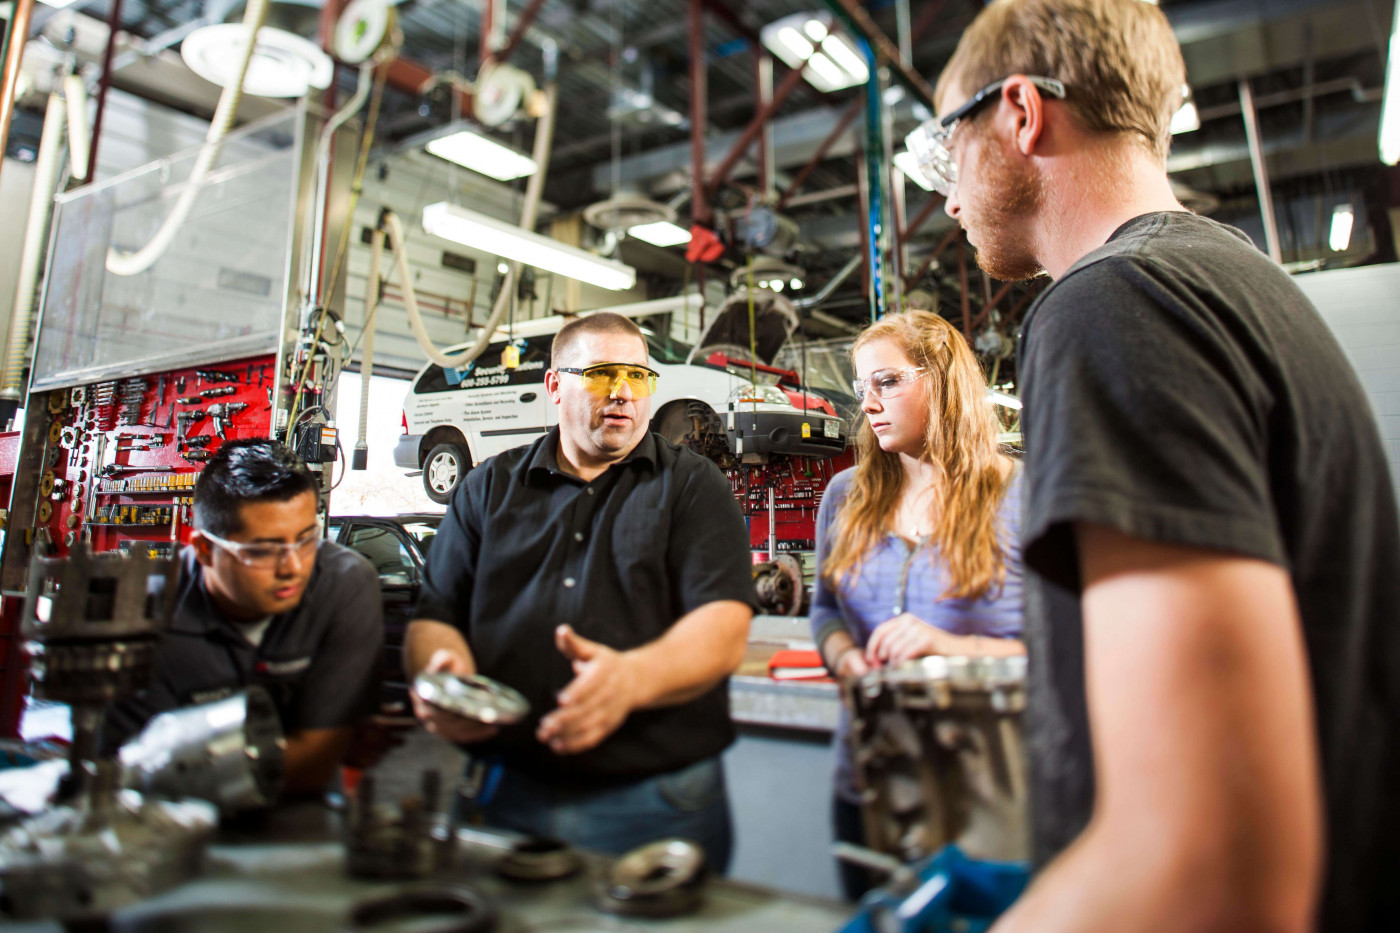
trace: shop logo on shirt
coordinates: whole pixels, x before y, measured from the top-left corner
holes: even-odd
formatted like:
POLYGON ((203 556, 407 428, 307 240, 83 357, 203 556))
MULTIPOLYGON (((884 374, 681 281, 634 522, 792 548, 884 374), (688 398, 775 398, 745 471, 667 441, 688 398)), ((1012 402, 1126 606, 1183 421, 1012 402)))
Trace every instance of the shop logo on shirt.
POLYGON ((310 656, 300 658, 280 661, 274 660, 262 660, 257 663, 256 669, 258 673, 274 676, 289 676, 301 673, 308 669, 312 660, 310 656))

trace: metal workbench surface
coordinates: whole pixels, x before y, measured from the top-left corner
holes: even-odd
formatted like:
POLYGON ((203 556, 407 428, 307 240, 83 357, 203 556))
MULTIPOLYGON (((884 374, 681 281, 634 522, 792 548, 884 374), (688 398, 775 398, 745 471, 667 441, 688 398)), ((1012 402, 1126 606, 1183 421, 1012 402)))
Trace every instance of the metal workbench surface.
MULTIPOLYGON (((343 871, 344 851, 334 830, 339 816, 319 806, 304 804, 279 811, 257 830, 223 834, 209 850, 204 876, 113 915, 107 928, 113 931, 235 933, 292 930, 308 933, 347 930, 346 915, 355 903, 419 884, 461 884, 475 889, 498 907, 498 933, 587 933, 656 931, 660 933, 831 933, 845 924, 852 909, 837 902, 781 894, 750 885, 711 878, 698 914, 667 920, 614 917, 594 908, 591 896, 592 876, 607 860, 593 858, 583 873, 559 882, 527 883, 503 881, 490 868, 490 850, 462 847, 455 866, 426 882, 374 882, 348 878, 343 871)), ((15 931, 62 931, 61 924, 40 922, 10 925, 15 931)), ((415 925, 378 924, 374 930, 424 929, 421 917, 415 925)))

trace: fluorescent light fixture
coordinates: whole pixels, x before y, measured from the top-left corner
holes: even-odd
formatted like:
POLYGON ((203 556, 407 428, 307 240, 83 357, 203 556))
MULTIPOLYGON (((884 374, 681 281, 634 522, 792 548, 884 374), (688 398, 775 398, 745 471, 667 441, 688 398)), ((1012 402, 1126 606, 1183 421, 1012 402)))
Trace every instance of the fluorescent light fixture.
POLYGON ((934 190, 918 166, 917 157, 910 151, 906 150, 896 154, 893 158, 894 163, 906 177, 924 190, 930 192, 934 190))
POLYGON ((1335 252, 1343 252, 1349 247, 1354 223, 1354 210, 1352 204, 1338 204, 1333 211, 1329 240, 1330 249, 1335 252))
POLYGON ((629 228, 627 232, 628 236, 634 237, 659 247, 667 247, 688 244, 691 239, 691 232, 687 229, 665 220, 652 223, 637 225, 629 228))
POLYGON ((1199 113, 1193 100, 1188 99, 1173 116, 1170 123, 1170 134, 1175 135, 1196 131, 1200 129, 1199 113))
POLYGON ((77 0, 41 0, 39 1, 50 7, 56 9, 62 9, 72 5, 77 0))
POLYGON ((799 68, 806 61, 805 78, 821 91, 828 92, 863 84, 869 80, 868 65, 847 36, 828 31, 826 24, 812 13, 797 13, 778 20, 761 29, 762 44, 791 68, 799 68), (816 43, 822 43, 821 51, 814 54, 816 43))
POLYGON ((486 253, 612 290, 632 289, 636 281, 636 270, 632 267, 593 254, 491 217, 445 202, 439 202, 424 207, 423 228, 428 233, 486 253))
POLYGON ((1390 37, 1383 108, 1381 117, 1379 135, 1379 149, 1381 162, 1393 166, 1400 162, 1400 5, 1397 5, 1392 33, 1390 37))
POLYGON ((508 181, 534 174, 538 169, 536 162, 531 158, 472 130, 465 129, 430 141, 424 146, 429 153, 500 181, 508 181))
POLYGON ((1001 405, 1008 408, 1016 410, 1022 409, 1022 403, 1020 399, 1014 396, 995 390, 989 390, 987 397, 989 403, 1001 405))

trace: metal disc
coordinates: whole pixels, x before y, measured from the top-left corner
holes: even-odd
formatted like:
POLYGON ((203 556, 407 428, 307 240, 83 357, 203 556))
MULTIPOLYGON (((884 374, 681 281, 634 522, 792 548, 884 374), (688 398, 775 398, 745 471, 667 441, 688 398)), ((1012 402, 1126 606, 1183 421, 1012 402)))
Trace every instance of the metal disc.
POLYGON ((516 690, 480 675, 460 676, 445 672, 435 673, 424 672, 415 677, 413 688, 415 695, 432 705, 451 713, 489 725, 509 725, 520 721, 528 715, 530 708, 528 701, 516 690))

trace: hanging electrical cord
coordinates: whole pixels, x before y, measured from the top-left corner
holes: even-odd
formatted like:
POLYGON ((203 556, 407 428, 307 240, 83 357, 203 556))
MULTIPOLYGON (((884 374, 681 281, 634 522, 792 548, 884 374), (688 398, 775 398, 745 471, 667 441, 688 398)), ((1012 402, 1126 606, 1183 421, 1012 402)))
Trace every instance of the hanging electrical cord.
MULTIPOLYGON (((296 390, 289 412, 289 422, 295 423, 315 354, 315 347, 320 344, 330 314, 325 289, 336 281, 347 252, 354 214, 361 194, 371 148, 376 132, 388 69, 384 62, 396 54, 399 45, 392 43, 378 53, 373 60, 362 64, 356 96, 351 102, 357 111, 364 99, 362 92, 366 84, 366 68, 378 67, 370 97, 369 107, 351 188, 351 195, 346 214, 346 219, 331 268, 331 273, 317 289, 315 306, 317 317, 310 351, 294 382, 296 390)), ((352 359, 355 347, 351 347, 345 358, 352 359)), ((340 113, 353 113, 348 105, 340 113)))
POLYGON ((222 91, 203 146, 197 156, 190 175, 181 191, 175 206, 155 235, 144 247, 134 253, 124 253, 112 246, 107 253, 106 268, 114 274, 124 276, 137 275, 149 269, 166 251, 189 214, 208 174, 216 162, 225 138, 234 123, 243 94, 243 83, 255 50, 257 35, 265 20, 270 0, 249 0, 242 23, 247 32, 244 48, 232 80, 222 91))
POLYGON ((374 231, 372 237, 370 267, 366 285, 365 304, 366 311, 362 334, 364 341, 364 349, 361 361, 360 424, 350 469, 367 470, 368 449, 367 444, 371 380, 373 371, 375 320, 380 303, 381 285, 381 266, 385 233, 380 228, 374 231))

